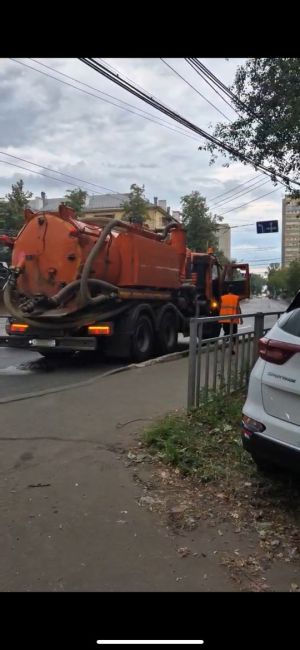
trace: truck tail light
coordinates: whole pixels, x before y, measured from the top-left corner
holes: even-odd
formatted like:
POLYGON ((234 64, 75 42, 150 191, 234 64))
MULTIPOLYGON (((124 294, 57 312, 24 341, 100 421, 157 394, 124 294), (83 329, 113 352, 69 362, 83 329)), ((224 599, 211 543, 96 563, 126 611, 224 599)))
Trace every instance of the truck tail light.
POLYGON ((104 335, 105 336, 111 336, 113 332, 112 331, 112 325, 110 324, 101 324, 97 325, 96 323, 96 325, 92 325, 88 326, 88 334, 94 336, 104 335))
POLYGON ((264 338, 259 340, 259 356, 264 360, 270 363, 278 365, 282 365, 288 361, 295 354, 300 352, 300 345, 289 343, 271 339, 264 338))
POLYGON ((16 333, 20 334, 25 332, 28 328, 29 327, 27 324, 21 323, 11 323, 9 326, 9 333, 13 334, 16 333))

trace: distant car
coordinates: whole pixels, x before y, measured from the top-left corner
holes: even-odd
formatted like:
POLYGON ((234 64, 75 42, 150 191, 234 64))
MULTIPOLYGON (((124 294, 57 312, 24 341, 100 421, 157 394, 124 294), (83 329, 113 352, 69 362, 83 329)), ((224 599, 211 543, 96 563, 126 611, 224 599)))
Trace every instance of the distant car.
POLYGON ((289 467, 300 471, 300 291, 291 305, 267 334, 259 342, 259 357, 251 373, 246 402, 243 407, 242 428, 242 440, 244 448, 250 452, 257 465, 263 469, 270 469, 275 466, 289 467))

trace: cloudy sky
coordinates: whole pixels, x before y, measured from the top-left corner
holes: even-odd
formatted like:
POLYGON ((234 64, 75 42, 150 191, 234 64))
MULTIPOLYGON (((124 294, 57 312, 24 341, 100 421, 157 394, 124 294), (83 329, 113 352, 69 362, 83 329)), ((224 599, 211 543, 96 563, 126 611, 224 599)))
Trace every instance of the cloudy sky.
MULTIPOLYGON (((112 191, 127 192, 132 183, 144 184, 147 198, 166 199, 172 210, 180 209, 180 197, 196 189, 207 198, 208 204, 214 211, 224 215, 224 221, 232 226, 232 255, 240 261, 249 261, 253 272, 263 272, 270 261, 280 261, 280 234, 257 235, 254 223, 258 220, 277 219, 281 225, 282 186, 275 186, 251 167, 236 163, 227 168, 221 156, 213 166, 209 166, 209 155, 197 149, 202 142, 200 138, 106 79, 76 59, 20 59, 16 61, 0 59, 0 198, 6 195, 14 181, 23 178, 27 189, 37 196, 44 190, 48 197, 64 196, 66 190, 79 185, 91 194, 112 191), (244 195, 234 198, 229 193, 219 198, 214 198, 250 179, 254 181, 236 189, 244 195), (238 209, 232 209, 267 193, 271 194, 238 209), (86 183, 68 179, 56 172, 61 172, 80 179, 86 183), (56 170, 51 172, 24 161, 56 170)), ((180 78, 160 59, 124 59, 107 59, 108 64, 151 94, 207 131, 217 122, 226 120, 217 109, 233 120, 236 114, 190 67, 183 59, 165 59, 169 64, 202 94, 203 98, 180 78)), ((227 85, 232 83, 238 65, 243 63, 245 59, 201 59, 203 63, 227 85)))

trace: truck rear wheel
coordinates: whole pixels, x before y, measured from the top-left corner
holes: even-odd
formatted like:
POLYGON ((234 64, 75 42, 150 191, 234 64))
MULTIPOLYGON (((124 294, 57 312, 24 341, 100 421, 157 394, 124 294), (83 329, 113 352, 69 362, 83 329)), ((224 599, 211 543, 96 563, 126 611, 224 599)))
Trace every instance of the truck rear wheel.
POLYGON ((152 324, 151 320, 147 315, 142 313, 137 319, 134 326, 134 330, 132 336, 132 357, 134 361, 139 362, 145 361, 151 357, 153 353, 154 349, 154 333, 152 324))
POLYGON ((158 349, 159 353, 164 354, 169 354, 175 351, 177 345, 178 333, 178 317, 175 309, 170 306, 162 309, 161 314, 158 319, 158 349))

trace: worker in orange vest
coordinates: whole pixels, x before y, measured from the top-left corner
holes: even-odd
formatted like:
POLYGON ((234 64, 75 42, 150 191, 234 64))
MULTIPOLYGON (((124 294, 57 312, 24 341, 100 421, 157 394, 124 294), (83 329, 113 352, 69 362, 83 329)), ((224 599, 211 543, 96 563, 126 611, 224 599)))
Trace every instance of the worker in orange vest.
MULTIPOLYGON (((240 296, 233 293, 233 286, 229 285, 227 292, 223 295, 221 297, 220 316, 219 323, 221 323, 224 331, 224 335, 230 335, 230 323, 233 322, 232 331, 232 335, 237 334, 238 328, 238 324, 243 322, 242 319, 237 318, 233 319, 226 319, 226 316, 237 314, 241 314, 240 301, 240 296)), ((236 337, 233 340, 233 348, 235 347, 236 337)), ((235 354, 234 349, 231 350, 233 354, 235 354)))

